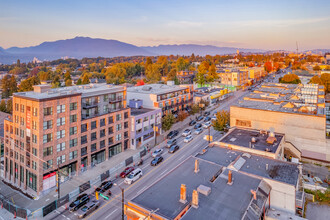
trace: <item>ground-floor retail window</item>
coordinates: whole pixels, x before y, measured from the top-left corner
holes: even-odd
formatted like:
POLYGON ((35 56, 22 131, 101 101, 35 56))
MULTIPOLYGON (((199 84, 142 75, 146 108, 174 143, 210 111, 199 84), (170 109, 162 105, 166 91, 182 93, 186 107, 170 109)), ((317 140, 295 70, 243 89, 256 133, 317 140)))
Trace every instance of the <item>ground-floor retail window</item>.
POLYGON ((105 150, 98 152, 91 155, 91 162, 92 166, 93 166, 102 162, 105 160, 105 150))
POLYGON ((122 143, 120 143, 109 147, 109 158, 111 158, 113 156, 122 152, 122 143))
POLYGON ((26 183, 28 187, 35 191, 37 191, 37 176, 34 174, 27 170, 26 171, 26 183))

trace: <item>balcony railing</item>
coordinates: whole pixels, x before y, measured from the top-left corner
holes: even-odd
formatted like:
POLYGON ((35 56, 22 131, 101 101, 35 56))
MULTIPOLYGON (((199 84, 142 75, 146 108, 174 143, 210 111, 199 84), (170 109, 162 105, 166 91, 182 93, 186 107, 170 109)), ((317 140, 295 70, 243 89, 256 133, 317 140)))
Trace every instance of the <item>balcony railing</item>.
POLYGON ((116 97, 110 97, 109 99, 109 103, 119 102, 124 100, 124 97, 123 96, 120 96, 116 97))
POLYGON ((94 102, 90 103, 82 103, 82 107, 85 109, 93 108, 98 106, 98 103, 97 102, 94 102))

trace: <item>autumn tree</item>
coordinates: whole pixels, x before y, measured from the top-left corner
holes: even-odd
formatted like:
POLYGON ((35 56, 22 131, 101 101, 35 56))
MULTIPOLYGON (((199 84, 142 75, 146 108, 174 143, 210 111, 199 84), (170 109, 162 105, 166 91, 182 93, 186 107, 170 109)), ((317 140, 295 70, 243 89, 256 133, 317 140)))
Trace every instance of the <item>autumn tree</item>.
POLYGON ((322 68, 318 65, 315 65, 313 68, 314 71, 320 71, 321 69, 322 68))
POLYGON ((228 111, 222 110, 218 112, 217 112, 216 116, 216 120, 213 120, 212 124, 214 129, 218 131, 223 131, 229 123, 230 115, 228 111))
POLYGON ((195 78, 196 83, 200 84, 202 87, 205 83, 205 79, 206 69, 204 65, 200 65, 198 68, 198 71, 195 78))
POLYGON ((52 86, 52 88, 57 88, 61 86, 60 79, 60 78, 57 74, 53 79, 51 84, 52 86))
POLYGON ((269 73, 270 72, 273 70, 273 67, 271 62, 270 61, 266 61, 268 62, 265 62, 264 67, 265 71, 269 73))
POLYGON ((157 61, 157 65, 158 63, 160 67, 160 72, 162 76, 166 76, 168 73, 168 61, 166 56, 159 56, 157 61))
POLYGON ((31 91, 33 90, 33 86, 36 85, 40 84, 40 80, 37 77, 33 76, 35 77, 31 77, 25 80, 23 80, 19 86, 19 87, 18 91, 21 92, 27 91, 31 91))
POLYGON ((81 80, 81 84, 84 85, 85 84, 89 84, 90 82, 89 78, 87 74, 84 74, 81 80))
POLYGON ((126 72, 127 74, 125 67, 119 64, 115 64, 115 65, 108 69, 106 73, 106 79, 107 83, 116 84, 120 84, 125 82, 126 72))
POLYGON ((330 74, 328 73, 323 73, 320 78, 322 82, 322 84, 323 84, 325 88, 327 93, 330 92, 330 74))
POLYGON ((297 84, 301 83, 301 81, 297 75, 295 74, 287 74, 283 76, 284 77, 279 78, 279 82, 282 83, 293 84, 297 84))
POLYGON ((309 82, 311 84, 316 84, 323 85, 323 83, 319 76, 316 75, 312 77, 309 82))
POLYGON ((6 112, 7 108, 6 107, 6 103, 4 99, 3 99, 0 104, 0 111, 2 112, 6 112))
POLYGON ((187 69, 188 69, 189 65, 189 61, 185 60, 183 57, 179 57, 176 62, 176 67, 177 71, 183 71, 187 69))
POLYGON ((5 75, 1 81, 2 87, 2 98, 7 98, 13 94, 13 93, 17 92, 17 85, 15 76, 5 75))
POLYGON ((162 119, 162 128, 165 132, 171 129, 172 126, 175 122, 175 116, 174 118, 173 114, 169 113, 165 115, 162 119))
POLYGON ((13 108, 12 103, 12 99, 8 99, 10 100, 7 100, 6 107, 6 112, 10 114, 12 113, 12 106, 13 108))
POLYGON ((199 113, 200 109, 199 105, 197 104, 193 104, 191 108, 191 114, 193 115, 199 113))
POLYGON ((207 72, 207 76, 206 81, 209 82, 214 82, 218 77, 216 70, 216 68, 214 64, 213 63, 210 67, 209 65, 209 71, 207 72))
POLYGON ((67 71, 64 76, 65 86, 72 86, 72 82, 71 75, 69 71, 67 71))
POLYGON ((185 111, 180 111, 178 114, 177 120, 179 121, 183 121, 188 117, 188 113, 185 111))
POLYGON ((146 73, 146 77, 149 81, 153 82, 157 82, 160 81, 161 77, 161 66, 160 68, 159 64, 154 64, 150 65, 146 68, 145 73, 146 73))

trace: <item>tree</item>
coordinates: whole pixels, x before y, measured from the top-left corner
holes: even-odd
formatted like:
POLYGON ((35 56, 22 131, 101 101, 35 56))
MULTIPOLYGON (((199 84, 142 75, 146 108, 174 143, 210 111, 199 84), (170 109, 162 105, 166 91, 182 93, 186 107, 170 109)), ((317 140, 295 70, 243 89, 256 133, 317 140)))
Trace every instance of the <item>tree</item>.
POLYGON ((76 84, 79 85, 83 84, 82 83, 81 78, 78 79, 76 84))
POLYGON ((34 76, 22 81, 19 87, 19 90, 17 91, 22 92, 27 91, 31 91, 33 90, 33 86, 36 85, 40 84, 40 82, 38 78, 34 76))
POLYGON ((268 73, 272 71, 273 67, 272 68, 272 63, 268 61, 266 63, 265 61, 264 67, 265 71, 269 72, 268 73))
POLYGON ((293 84, 297 84, 301 83, 301 81, 297 75, 295 74, 287 74, 283 76, 284 77, 279 78, 279 82, 282 83, 293 84))
POLYGON ((57 88, 61 86, 60 79, 61 78, 57 75, 56 75, 53 80, 51 84, 52 84, 52 88, 57 88))
POLYGON ((5 112, 7 111, 6 104, 5 100, 3 99, 0 104, 0 111, 5 112))
POLYGON ((40 71, 38 74, 39 76, 40 81, 46 81, 50 79, 50 77, 49 72, 40 71))
POLYGON ((1 81, 2 87, 2 98, 7 98, 13 94, 15 92, 17 92, 17 85, 15 76, 5 75, 1 81))
POLYGON ((191 114, 193 115, 197 113, 199 113, 200 109, 199 105, 197 104, 193 104, 191 108, 191 114))
POLYGON ((325 86, 326 92, 330 92, 330 74, 328 73, 323 73, 320 78, 322 82, 323 85, 325 86))
POLYGON ((174 118, 173 114, 169 113, 165 115, 162 119, 162 128, 165 132, 171 129, 172 126, 175 122, 175 116, 174 118))
POLYGON ((65 86, 68 87, 68 86, 72 86, 72 80, 71 79, 67 79, 65 82, 65 86))
POLYGON ((313 68, 314 71, 320 71, 321 69, 322 68, 318 65, 315 65, 313 68))
POLYGON ((178 114, 177 120, 179 121, 183 121, 188 117, 188 113, 185 111, 180 111, 178 114))
POLYGON ((65 81, 69 79, 71 80, 71 75, 69 71, 67 71, 64 75, 64 79, 65 81))
POLYGON ((180 83, 180 82, 177 76, 175 74, 174 81, 175 85, 179 85, 180 83))
POLYGON ((87 84, 91 83, 90 82, 89 78, 87 74, 84 74, 82 78, 81 83, 82 85, 87 84))
POLYGON ((205 79, 206 69, 204 65, 200 65, 198 68, 198 71, 196 75, 195 81, 202 86, 205 84, 205 79))
POLYGON ((149 65, 146 70, 146 78, 152 82, 156 82, 160 81, 161 77, 161 68, 159 64, 151 64, 153 65, 149 65))
POLYGON ((186 60, 182 57, 180 57, 177 59, 176 66, 177 71, 184 71, 184 70, 188 69, 189 65, 189 61, 186 60))
POLYGON ((10 114, 12 113, 12 99, 9 99, 6 104, 6 112, 10 114))
POLYGON ((216 116, 216 120, 213 121, 212 124, 215 130, 219 131, 223 131, 226 126, 227 126, 229 122, 230 116, 228 111, 223 110, 219 112, 217 112, 216 116))
POLYGON ((323 85, 323 83, 319 76, 316 75, 312 77, 309 82, 311 84, 316 84, 323 85))
POLYGON ((206 81, 209 82, 213 82, 218 78, 215 65, 213 63, 209 68, 209 72, 208 70, 206 81))

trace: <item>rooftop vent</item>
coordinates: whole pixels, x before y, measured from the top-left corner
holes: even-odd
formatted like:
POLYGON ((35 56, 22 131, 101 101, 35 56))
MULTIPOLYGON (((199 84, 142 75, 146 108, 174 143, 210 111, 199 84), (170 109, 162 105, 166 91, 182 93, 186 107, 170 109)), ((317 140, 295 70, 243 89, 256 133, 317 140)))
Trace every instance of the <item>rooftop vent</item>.
POLYGON ((232 172, 233 171, 229 170, 228 175, 228 182, 227 183, 228 185, 232 185, 233 184, 232 177, 232 172))
POLYGON ((208 196, 211 192, 211 188, 203 185, 200 185, 197 189, 198 192, 206 196, 208 196))
POLYGON ((180 191, 180 200, 179 201, 184 204, 187 202, 186 197, 186 185, 185 184, 181 184, 180 191))
POLYGON ((145 86, 141 89, 144 91, 149 91, 153 88, 150 86, 145 86))

